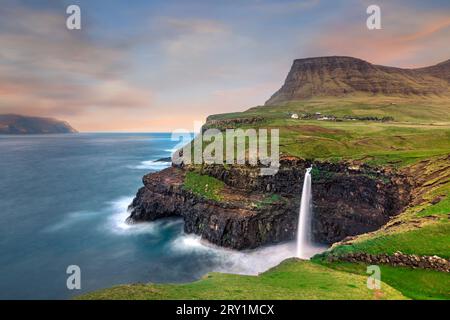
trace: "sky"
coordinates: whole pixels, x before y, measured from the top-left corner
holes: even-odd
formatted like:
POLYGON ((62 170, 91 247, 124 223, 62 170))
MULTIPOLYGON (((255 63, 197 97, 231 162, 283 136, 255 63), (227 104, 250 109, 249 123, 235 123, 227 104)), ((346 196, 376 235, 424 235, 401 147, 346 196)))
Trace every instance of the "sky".
POLYGON ((0 113, 11 113, 59 118, 67 121, 79 131, 91 132, 104 131, 159 132, 180 129, 193 130, 194 121, 204 121, 209 114, 242 111, 265 102, 282 84, 294 59, 317 56, 338 55, 353 56, 377 64, 411 68, 436 64, 450 58, 450 0, 412 0, 381 1, 375 0, 174 0, 121 0, 2 0, 0 4, 0 113), (381 7, 382 30, 370 30, 366 27, 367 7, 375 3, 381 7), (74 3, 81 8, 81 30, 67 30, 66 25, 66 8, 74 3))

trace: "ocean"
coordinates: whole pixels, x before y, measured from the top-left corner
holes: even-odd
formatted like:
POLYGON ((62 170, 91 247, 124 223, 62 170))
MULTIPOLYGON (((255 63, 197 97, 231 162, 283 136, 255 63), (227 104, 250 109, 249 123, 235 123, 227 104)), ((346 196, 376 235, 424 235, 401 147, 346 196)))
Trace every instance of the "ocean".
POLYGON ((212 271, 246 274, 256 274, 274 266, 284 259, 295 255, 295 243, 287 243, 241 252, 215 247, 196 236, 183 233, 183 221, 179 218, 164 219, 159 221, 132 225, 126 224, 127 208, 136 192, 142 185, 142 175, 169 167, 170 163, 154 161, 170 156, 177 144, 168 133, 82 133, 78 134, 10 136, 0 136, 0 299, 68 299, 83 293, 120 284, 137 283, 179 283, 193 281, 212 271), (65 284, 69 275, 65 272, 70 265, 80 266, 81 274, 81 289, 69 290, 65 284))

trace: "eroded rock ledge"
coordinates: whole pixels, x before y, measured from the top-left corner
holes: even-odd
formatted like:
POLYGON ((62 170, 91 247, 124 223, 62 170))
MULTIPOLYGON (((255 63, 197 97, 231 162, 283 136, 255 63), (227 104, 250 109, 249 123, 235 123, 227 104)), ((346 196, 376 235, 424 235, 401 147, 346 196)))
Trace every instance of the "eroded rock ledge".
POLYGON ((394 215, 398 214, 409 201, 410 182, 407 177, 392 172, 379 170, 363 165, 352 163, 342 163, 312 162, 294 158, 283 158, 278 174, 271 176, 259 176, 259 168, 246 166, 232 166, 206 165, 200 168, 186 167, 182 168, 172 167, 159 172, 146 175, 143 179, 144 186, 138 192, 130 207, 131 211, 129 221, 134 222, 155 220, 160 218, 176 216, 184 217, 186 233, 194 233, 217 245, 238 249, 254 248, 262 245, 295 239, 296 234, 301 187, 306 168, 313 165, 313 236, 316 242, 331 244, 347 237, 375 230, 384 224, 394 215), (226 184, 223 201, 215 201, 203 198, 183 188, 185 173, 191 169, 221 180, 226 184), (268 203, 263 201, 268 195, 279 194, 278 201, 268 203))
POLYGON ((144 176, 144 186, 138 192, 130 207, 132 211, 129 220, 136 222, 141 221, 151 221, 165 217, 179 216, 184 218, 185 223, 184 228, 187 233, 196 233, 211 242, 218 245, 237 249, 254 248, 259 245, 292 239, 294 235, 295 225, 295 215, 287 209, 284 204, 276 203, 268 205, 263 208, 257 208, 254 204, 263 199, 261 194, 243 191, 228 187, 223 190, 227 195, 227 202, 219 202, 203 198, 183 188, 183 182, 186 171, 179 168, 172 167, 162 171, 144 176))

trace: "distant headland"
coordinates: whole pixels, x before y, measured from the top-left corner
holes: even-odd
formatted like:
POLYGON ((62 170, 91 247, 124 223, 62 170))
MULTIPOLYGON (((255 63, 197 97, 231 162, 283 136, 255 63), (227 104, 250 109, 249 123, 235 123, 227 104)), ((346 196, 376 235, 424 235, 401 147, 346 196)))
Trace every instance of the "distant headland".
POLYGON ((0 134, 47 134, 70 133, 77 133, 77 130, 73 128, 70 124, 65 121, 63 121, 51 118, 37 117, 26 116, 14 114, 0 114, 0 134))

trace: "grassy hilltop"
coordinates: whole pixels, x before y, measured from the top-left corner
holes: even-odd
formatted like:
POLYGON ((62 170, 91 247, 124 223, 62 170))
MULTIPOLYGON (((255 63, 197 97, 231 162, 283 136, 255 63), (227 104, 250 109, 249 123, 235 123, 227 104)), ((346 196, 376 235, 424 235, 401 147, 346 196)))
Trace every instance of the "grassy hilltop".
POLYGON ((325 98, 291 102, 281 106, 259 106, 243 112, 210 116, 207 120, 222 123, 227 128, 229 122, 238 119, 255 119, 249 124, 236 124, 242 128, 280 128, 280 150, 283 154, 312 159, 337 161, 347 159, 360 160, 373 164, 391 164, 399 167, 432 156, 448 154, 450 147, 450 101, 441 97, 426 98, 400 98, 380 97, 325 98), (297 114, 301 119, 292 119, 291 114, 297 114), (326 117, 336 120, 317 120, 326 117), (393 120, 382 122, 383 117, 393 120), (381 120, 359 120, 374 118, 381 120))

